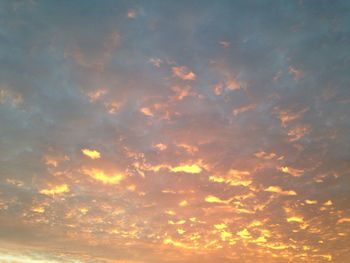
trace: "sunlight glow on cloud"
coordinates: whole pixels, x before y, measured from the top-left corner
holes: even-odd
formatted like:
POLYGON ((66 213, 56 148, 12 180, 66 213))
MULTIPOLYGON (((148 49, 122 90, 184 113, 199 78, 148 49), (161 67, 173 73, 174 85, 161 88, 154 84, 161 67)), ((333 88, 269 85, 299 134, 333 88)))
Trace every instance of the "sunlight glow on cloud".
POLYGON ((154 116, 154 115, 151 110, 152 109, 146 108, 148 107, 144 107, 140 109, 140 112, 144 114, 146 116, 150 116, 150 117, 154 116))
POLYGON ((350 5, 348 0, 326 1, 246 1, 242 0, 200 1, 92 1, 76 0, 72 1, 0 1, 0 242, 0 262, 107 263, 239 263, 243 262, 296 263, 350 262, 350 151, 350 96, 349 55, 350 5))
POLYGON ((265 191, 273 193, 276 193, 284 195, 289 195, 294 196, 292 195, 297 195, 295 191, 291 191, 281 190, 283 189, 277 186, 269 186, 269 187, 265 189, 265 191))
POLYGON ((190 173, 194 174, 199 173, 202 171, 201 167, 195 164, 191 164, 193 165, 182 165, 170 168, 170 171, 175 172, 181 172, 190 173))
POLYGON ((172 67, 172 71, 174 75, 175 76, 183 80, 196 80, 196 76, 194 72, 190 71, 186 66, 180 66, 178 67, 172 67))
POLYGON ((208 195, 210 196, 205 197, 205 201, 209 203, 220 203, 225 204, 228 202, 224 200, 223 200, 218 197, 212 195, 208 195))
POLYGON ((301 176, 304 172, 303 170, 293 168, 285 166, 281 167, 280 170, 284 173, 289 174, 293 176, 297 177, 301 176))
POLYGON ((92 159, 99 159, 101 156, 100 152, 96 151, 97 150, 93 150, 87 149, 86 148, 81 150, 83 154, 87 156, 92 159))
POLYGON ((69 186, 66 184, 61 184, 63 185, 58 185, 51 188, 44 189, 40 190, 40 194, 41 193, 45 195, 50 195, 54 196, 54 195, 66 193, 70 191, 69 186))
POLYGON ((291 217, 289 217, 287 218, 287 222, 293 222, 302 223, 303 222, 303 218, 295 216, 291 217))
POLYGON ((89 176, 95 180, 99 181, 105 184, 111 184, 111 185, 115 184, 119 184, 124 178, 125 177, 121 174, 114 174, 110 175, 105 173, 103 170, 93 168, 91 169, 85 168, 81 171, 85 174, 89 176))

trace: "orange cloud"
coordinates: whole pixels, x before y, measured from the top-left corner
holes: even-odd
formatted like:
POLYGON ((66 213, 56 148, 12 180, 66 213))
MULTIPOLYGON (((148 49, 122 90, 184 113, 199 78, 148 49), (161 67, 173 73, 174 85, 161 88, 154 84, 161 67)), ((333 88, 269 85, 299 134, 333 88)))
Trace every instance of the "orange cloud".
POLYGON ((239 90, 241 88, 241 84, 235 79, 230 79, 225 82, 226 89, 231 90, 239 90))
POLYGON ((137 18, 136 17, 136 12, 133 10, 129 10, 127 13, 127 17, 131 19, 137 18))
POLYGON ((289 141, 292 142, 296 141, 300 139, 306 135, 310 133, 311 129, 310 126, 306 125, 299 125, 294 127, 288 131, 288 136, 290 137, 289 141))
POLYGON ((259 158, 267 160, 270 160, 276 157, 276 154, 274 153, 267 153, 263 151, 258 151, 260 152, 256 152, 254 155, 259 158))
POLYGON ((255 104, 250 104, 248 105, 234 109, 233 112, 234 116, 236 116, 242 113, 255 109, 257 105, 255 104))
POLYGON ((350 223, 350 217, 346 217, 348 218, 342 218, 338 219, 337 224, 346 223, 350 223))
POLYGON ((306 108, 305 108, 295 112, 296 111, 284 110, 279 110, 277 113, 282 124, 282 127, 286 127, 286 126, 288 123, 298 119, 302 117, 309 109, 308 107, 306 108))
POLYGON ((103 89, 99 89, 97 90, 91 91, 87 93, 87 95, 90 99, 90 102, 94 102, 99 99, 99 98, 105 94, 106 94, 107 91, 103 89))
POLYGON ((172 69, 173 75, 183 80, 190 80, 192 81, 196 79, 196 77, 195 73, 191 71, 185 66, 181 66, 177 67, 172 67, 172 69))
POLYGON ((193 154, 198 151, 198 147, 189 145, 184 143, 180 144, 178 144, 175 146, 183 148, 188 152, 192 154, 193 154))
POLYGON ((109 114, 115 114, 120 110, 122 106, 122 102, 107 102, 105 103, 104 104, 104 105, 106 109, 109 114))
POLYGON ((172 87, 172 89, 175 93, 175 97, 177 100, 181 100, 186 97, 190 95, 190 91, 191 87, 189 86, 181 87, 177 86, 173 86, 175 87, 172 87))
POLYGON ((165 144, 159 143, 154 146, 154 147, 159 150, 162 151, 166 150, 167 148, 167 146, 165 144))
POLYGON ((50 166, 57 167, 58 167, 58 166, 60 162, 69 160, 69 157, 65 155, 63 156, 46 155, 45 157, 44 155, 45 160, 45 164, 50 166))
POLYGON ((219 84, 214 85, 213 90, 214 94, 217 95, 221 95, 222 91, 222 84, 219 83, 219 84))
POLYGON ((147 107, 144 107, 140 109, 140 112, 144 114, 145 116, 149 116, 150 117, 154 116, 154 115, 151 110, 151 109, 147 107))

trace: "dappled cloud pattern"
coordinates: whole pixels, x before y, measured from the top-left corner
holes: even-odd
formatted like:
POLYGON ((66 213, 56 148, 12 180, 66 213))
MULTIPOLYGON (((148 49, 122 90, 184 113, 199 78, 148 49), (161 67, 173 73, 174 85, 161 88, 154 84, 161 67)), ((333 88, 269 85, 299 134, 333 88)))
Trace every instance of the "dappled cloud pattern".
POLYGON ((0 262, 198 263, 301 262, 350 262, 350 28, 350 1, 181 1, 0 1, 0 262))

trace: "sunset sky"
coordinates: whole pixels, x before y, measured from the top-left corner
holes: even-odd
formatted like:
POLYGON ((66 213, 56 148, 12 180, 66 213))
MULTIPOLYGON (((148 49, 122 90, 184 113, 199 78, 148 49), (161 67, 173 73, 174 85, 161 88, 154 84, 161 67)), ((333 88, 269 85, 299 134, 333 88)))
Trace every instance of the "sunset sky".
POLYGON ((142 1, 76 0, 1 0, 0 5, 0 262, 15 263, 286 263, 350 262, 350 1, 296 0, 285 1, 207 0, 146 0, 142 1))

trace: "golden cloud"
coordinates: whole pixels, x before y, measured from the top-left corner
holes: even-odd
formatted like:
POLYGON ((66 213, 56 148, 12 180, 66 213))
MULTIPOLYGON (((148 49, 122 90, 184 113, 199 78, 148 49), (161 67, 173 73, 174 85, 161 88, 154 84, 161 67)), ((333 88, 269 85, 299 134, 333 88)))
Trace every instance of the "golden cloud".
POLYGON ((294 191, 286 191, 281 189, 280 187, 276 186, 270 186, 264 190, 267 192, 277 193, 282 195, 286 195, 293 196, 298 194, 294 191))
POLYGON ((54 195, 66 193, 70 191, 69 186, 66 184, 61 184, 63 185, 58 185, 51 188, 43 189, 39 192, 46 195, 54 195))
POLYGON ((85 168, 81 171, 85 174, 89 176, 95 180, 99 181, 105 184, 112 184, 110 185, 119 184, 124 178, 125 177, 121 174, 116 174, 108 175, 102 170, 93 168, 91 169, 90 169, 85 168))
POLYGON ((293 168, 285 166, 282 166, 281 168, 280 166, 280 170, 284 173, 289 174, 295 177, 297 177, 301 176, 304 172, 304 170, 298 169, 293 168))
POLYGON ((86 149, 82 149, 81 152, 86 156, 92 159, 99 159, 101 156, 100 152, 98 152, 98 151, 85 148, 86 149))
POLYGON ((205 201, 209 203, 218 203, 227 204, 228 202, 228 201, 220 199, 221 198, 211 195, 207 195, 209 196, 205 197, 205 201))
POLYGON ((182 165, 170 168, 170 171, 175 172, 182 172, 194 174, 200 173, 202 171, 201 167, 195 164, 191 164, 193 165, 182 165))

